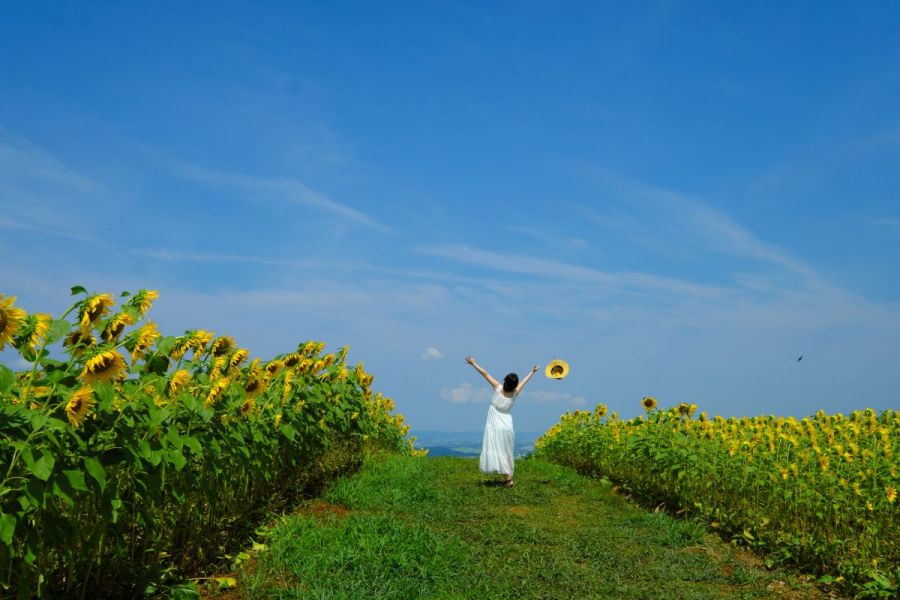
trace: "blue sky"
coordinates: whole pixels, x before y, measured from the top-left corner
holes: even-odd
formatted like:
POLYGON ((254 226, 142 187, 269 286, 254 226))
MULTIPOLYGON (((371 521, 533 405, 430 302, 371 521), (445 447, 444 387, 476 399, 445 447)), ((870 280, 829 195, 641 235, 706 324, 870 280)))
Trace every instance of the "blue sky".
POLYGON ((168 334, 199 326, 232 336, 264 358, 310 338, 351 347, 350 357, 376 374, 376 385, 418 429, 477 430, 483 426, 488 389, 462 359, 469 353, 497 377, 560 357, 569 360, 573 373, 561 383, 537 377, 515 410, 518 430, 545 430, 565 411, 604 403, 626 417, 639 413, 641 396, 654 395, 665 405, 685 401, 722 415, 789 414, 895 407, 900 403, 900 118, 900 10, 896 3, 721 3, 717 2, 555 3, 32 3, 0 3, 0 289, 28 310, 61 312, 75 283, 101 292, 153 287, 162 294, 151 315, 168 334))

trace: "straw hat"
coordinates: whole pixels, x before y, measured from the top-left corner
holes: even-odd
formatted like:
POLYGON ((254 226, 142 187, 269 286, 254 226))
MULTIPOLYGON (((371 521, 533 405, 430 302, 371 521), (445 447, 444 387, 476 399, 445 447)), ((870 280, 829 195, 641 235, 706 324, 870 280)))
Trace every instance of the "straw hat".
POLYGON ((559 359, 555 359, 548 364, 545 369, 545 374, 548 378, 560 380, 564 378, 568 375, 570 369, 568 363, 559 359))

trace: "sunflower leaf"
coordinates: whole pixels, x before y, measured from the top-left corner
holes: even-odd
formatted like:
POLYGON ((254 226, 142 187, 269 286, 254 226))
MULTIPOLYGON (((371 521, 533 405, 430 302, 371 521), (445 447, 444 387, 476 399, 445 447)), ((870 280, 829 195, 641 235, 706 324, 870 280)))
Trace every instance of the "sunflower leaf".
POLYGON ((42 451, 41 457, 30 464, 25 465, 34 476, 42 481, 47 481, 50 477, 53 471, 55 464, 55 458, 49 453, 42 451))
POLYGON ((47 340, 47 344, 51 344, 68 334, 71 328, 71 323, 64 319, 58 319, 53 321, 49 335, 47 340))
POLYGON ((89 491, 85 479, 83 472, 74 470, 65 470, 64 473, 72 488, 79 491, 89 491))
POLYGON ((73 286, 71 289, 71 295, 83 294, 87 295, 87 290, 83 286, 77 285, 78 286, 73 286))
POLYGON ((15 515, 3 513, 0 516, 0 541, 8 546, 12 546, 12 537, 15 531, 17 521, 15 515))
POLYGON ((7 393, 16 381, 16 377, 14 372, 8 368, 0 364, 0 393, 7 393))
POLYGON ((94 457, 84 458, 85 468, 90 476, 99 484, 101 492, 105 491, 106 483, 106 476, 104 468, 98 459, 94 457))

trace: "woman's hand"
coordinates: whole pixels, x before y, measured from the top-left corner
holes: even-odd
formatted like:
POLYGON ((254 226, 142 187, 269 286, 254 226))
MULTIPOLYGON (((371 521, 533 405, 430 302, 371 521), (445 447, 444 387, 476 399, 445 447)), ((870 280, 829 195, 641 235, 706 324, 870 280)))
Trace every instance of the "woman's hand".
POLYGON ((537 365, 535 365, 532 370, 532 373, 535 373, 539 371, 540 369, 541 368, 537 365))
POLYGON ((465 358, 465 362, 473 366, 477 365, 476 364, 474 358, 470 357, 472 356, 467 355, 465 358))

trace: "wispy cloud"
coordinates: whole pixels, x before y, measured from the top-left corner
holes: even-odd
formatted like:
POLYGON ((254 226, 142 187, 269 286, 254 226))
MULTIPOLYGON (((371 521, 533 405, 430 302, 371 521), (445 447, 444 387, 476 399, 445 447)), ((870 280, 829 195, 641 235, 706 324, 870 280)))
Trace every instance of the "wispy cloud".
POLYGON ((107 244, 99 239, 73 232, 44 226, 35 225, 8 219, 0 218, 0 228, 25 231, 69 239, 89 244, 106 246, 107 244))
POLYGON ((46 180, 85 190, 95 188, 95 183, 89 178, 72 170, 34 144, 27 140, 14 137, 0 127, 0 175, 3 179, 25 177, 46 180))
POLYGON ((567 392, 554 392, 538 390, 526 391, 522 393, 523 400, 532 401, 539 403, 570 403, 579 406, 587 404, 587 399, 583 396, 578 395, 567 392))
POLYGON ((508 255, 470 247, 463 245, 436 245, 417 248, 420 253, 444 258, 496 271, 540 277, 545 277, 574 282, 591 283, 618 289, 634 288, 708 297, 721 297, 726 290, 682 280, 649 273, 635 272, 612 273, 570 264, 560 261, 517 255, 508 255))
POLYGON ((444 354, 439 350, 433 347, 428 347, 423 351, 422 355, 422 359, 425 361, 435 360, 443 358, 444 354))
POLYGON ((309 207, 339 217, 342 221, 367 226, 383 232, 390 231, 390 228, 380 223, 366 213, 336 201, 294 179, 288 178, 268 178, 243 174, 223 173, 188 165, 179 168, 179 173, 184 177, 211 186, 228 188, 249 194, 252 198, 276 196, 280 201, 285 201, 309 207))
POLYGON ((463 245, 434 245, 420 247, 416 250, 422 254, 435 256, 492 270, 505 272, 564 279, 571 279, 601 283, 613 283, 616 279, 607 273, 558 261, 517 255, 508 255, 470 247, 463 245))
MULTIPOLYGON (((722 253, 763 261, 789 270, 811 281, 818 281, 819 277, 811 266, 773 244, 762 241, 724 212, 716 209, 692 195, 642 182, 616 176, 604 172, 597 175, 598 179, 622 192, 624 201, 640 208, 659 219, 660 215, 664 215, 666 235, 689 236, 692 242, 699 242, 709 248, 722 253)), ((631 219, 632 225, 638 221, 631 219)))
POLYGON ((455 387, 449 388, 443 388, 440 393, 441 398, 455 404, 482 403, 490 400, 491 392, 484 386, 474 389, 471 384, 465 382, 455 387))
POLYGON ((888 217, 880 217, 876 218, 869 219, 869 221, 874 224, 894 228, 900 228, 900 218, 888 217))
POLYGON ((510 225, 505 227, 507 230, 534 238, 546 244, 551 245, 573 248, 585 249, 589 248, 588 243, 579 238, 560 236, 551 234, 536 228, 524 226, 514 226, 510 225))

